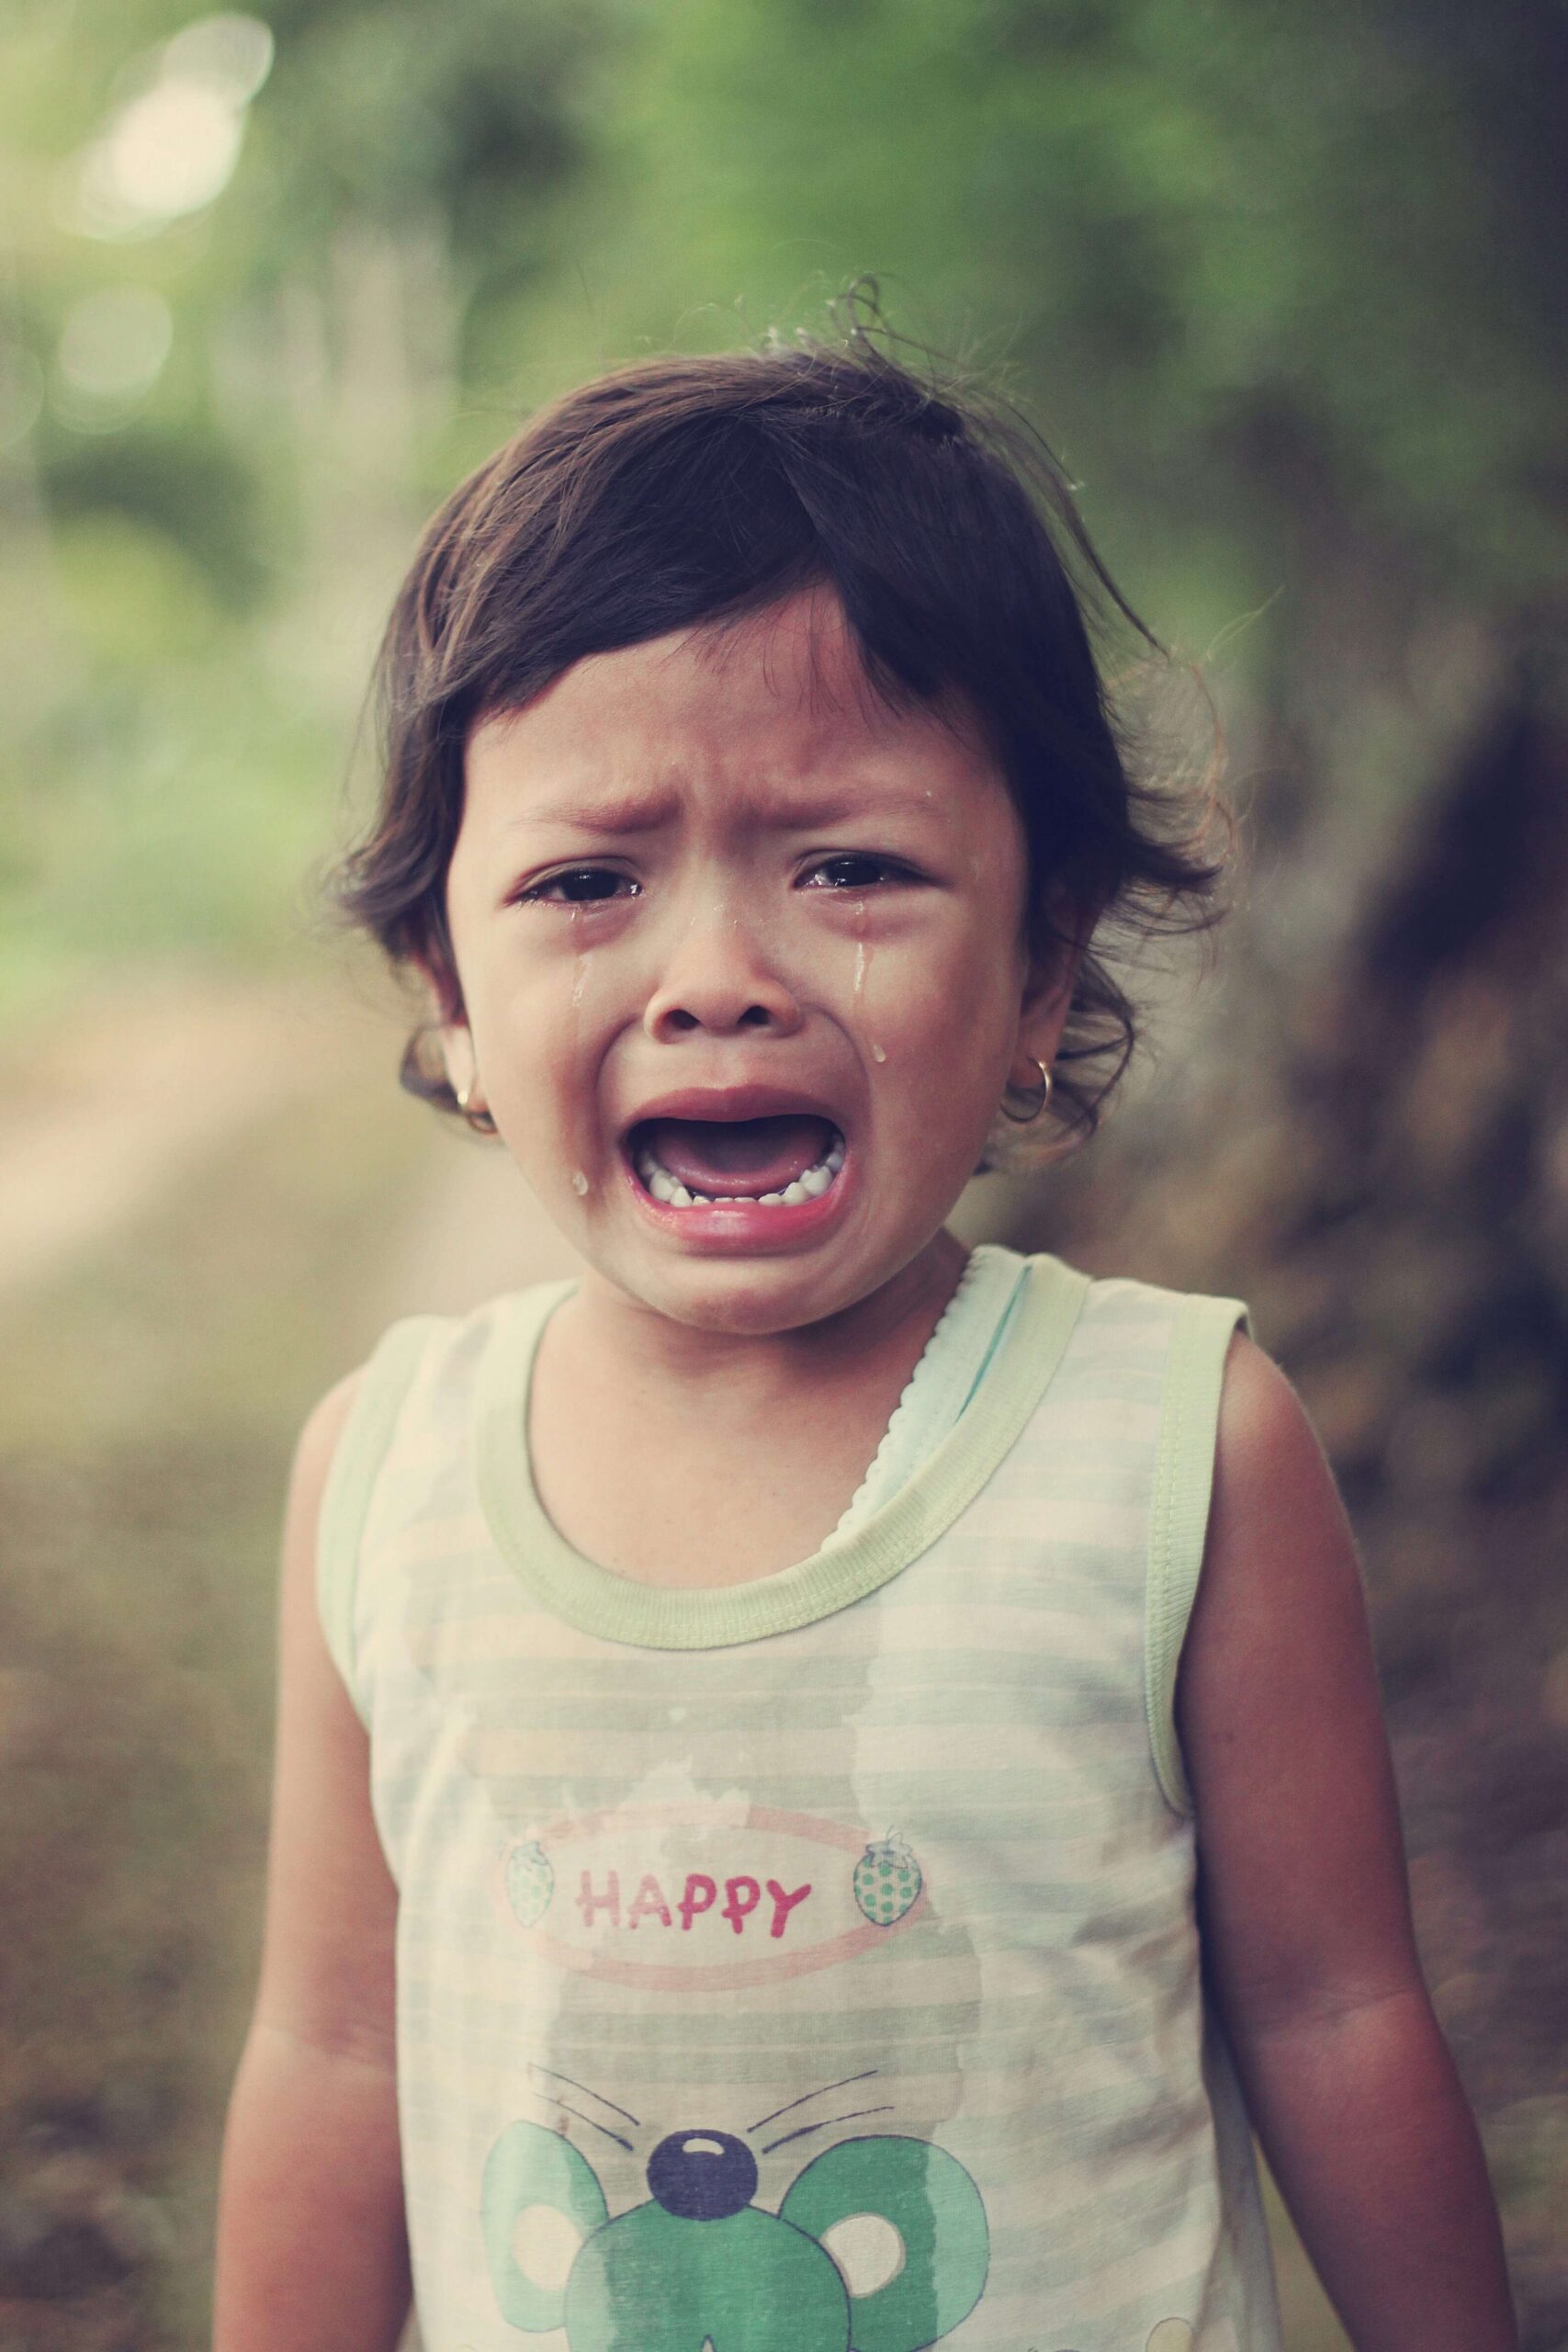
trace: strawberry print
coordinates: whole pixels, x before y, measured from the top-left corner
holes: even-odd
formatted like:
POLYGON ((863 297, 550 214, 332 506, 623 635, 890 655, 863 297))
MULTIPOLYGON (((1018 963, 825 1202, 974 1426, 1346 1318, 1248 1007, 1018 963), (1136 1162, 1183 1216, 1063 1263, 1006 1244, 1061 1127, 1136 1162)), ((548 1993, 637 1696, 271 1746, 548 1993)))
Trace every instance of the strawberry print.
POLYGON ((857 1905, 867 1921, 881 1928, 894 1925, 908 1912, 922 1892, 922 1871, 907 1843, 892 1831, 885 1839, 870 1843, 854 1869, 853 1890, 857 1905))
POLYGON ((544 1916, 552 1899, 555 1884, 554 1870, 542 1846, 536 1840, 513 1846, 506 1857, 505 1876, 508 1897, 517 1919, 525 1927, 532 1927, 544 1916))

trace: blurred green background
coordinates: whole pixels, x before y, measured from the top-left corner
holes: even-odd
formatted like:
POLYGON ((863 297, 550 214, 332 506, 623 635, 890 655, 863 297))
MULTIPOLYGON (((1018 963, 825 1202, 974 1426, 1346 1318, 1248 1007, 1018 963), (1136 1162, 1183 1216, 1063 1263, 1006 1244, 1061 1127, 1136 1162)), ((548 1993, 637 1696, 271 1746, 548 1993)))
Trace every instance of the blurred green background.
MULTIPOLYGON (((306 1408, 398 1313, 457 1307, 559 1262, 503 1163, 396 1092, 403 1007, 314 914, 313 872, 348 837, 371 775, 361 697, 379 621, 423 514, 541 399, 610 363, 815 324, 856 273, 875 272, 891 324, 956 356, 1025 408, 1063 454, 1111 569, 1176 658, 1139 718, 1185 760, 1218 710, 1244 855, 1217 977, 1151 968, 1151 1051, 1122 1112, 1083 1163, 972 1195, 967 1227, 1055 1247, 1094 1269, 1242 1294, 1313 1408, 1354 1511, 1372 1600, 1427 1975, 1482 2121, 1504 2207, 1529 2352, 1568 2346, 1568 742, 1563 633, 1567 19, 1558 0, 282 0, 261 14, 197 14, 173 0, 8 0, 0 40, 0 2352, 185 2352, 203 2342, 217 2134, 254 1973, 269 1734, 274 1558, 288 1451, 306 1408)), ((1293 2352, 1342 2344, 1281 2222, 1293 2352)))

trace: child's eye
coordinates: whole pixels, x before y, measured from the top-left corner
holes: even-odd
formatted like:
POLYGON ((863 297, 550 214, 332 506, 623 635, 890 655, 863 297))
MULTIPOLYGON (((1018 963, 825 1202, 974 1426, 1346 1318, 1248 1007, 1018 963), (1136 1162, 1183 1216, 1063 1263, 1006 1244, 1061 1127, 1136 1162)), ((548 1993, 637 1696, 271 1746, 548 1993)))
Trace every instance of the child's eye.
POLYGON ((886 858, 867 854, 845 853, 820 859, 800 876, 800 887, 860 892, 889 881, 907 881, 913 878, 908 870, 886 858))
POLYGON ((629 896, 640 895, 641 885, 632 877, 615 868, 584 865, 558 871, 518 893, 518 902, 545 902, 577 906, 601 902, 620 895, 629 896))

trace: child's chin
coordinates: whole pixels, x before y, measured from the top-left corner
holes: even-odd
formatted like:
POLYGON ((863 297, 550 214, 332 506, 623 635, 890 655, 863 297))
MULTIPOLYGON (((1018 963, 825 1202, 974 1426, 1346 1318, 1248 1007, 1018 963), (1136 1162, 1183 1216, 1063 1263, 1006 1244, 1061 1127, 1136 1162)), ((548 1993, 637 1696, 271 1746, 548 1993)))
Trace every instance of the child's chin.
POLYGON ((739 1337, 767 1337, 821 1321, 853 1303, 863 1292, 847 1269, 833 1270, 799 1260, 752 1261, 688 1261, 679 1267, 628 1268, 609 1277, 643 1305, 670 1320, 688 1328, 739 1337))

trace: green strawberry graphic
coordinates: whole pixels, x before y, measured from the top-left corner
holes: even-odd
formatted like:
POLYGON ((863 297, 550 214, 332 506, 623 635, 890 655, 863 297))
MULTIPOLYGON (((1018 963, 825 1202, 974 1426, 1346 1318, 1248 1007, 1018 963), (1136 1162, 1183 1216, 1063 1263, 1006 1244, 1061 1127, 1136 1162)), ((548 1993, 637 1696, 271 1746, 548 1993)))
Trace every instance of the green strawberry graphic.
POLYGON ((893 1925, 908 1913, 921 1894, 922 1872, 912 1852, 905 1841, 891 1830, 885 1839, 869 1843, 853 1873, 853 1889, 857 1905, 868 1922, 884 1928, 893 1925))
POLYGON ((517 1919, 525 1927, 532 1927, 544 1916, 553 1896, 555 1883, 554 1870, 542 1846, 536 1840, 513 1846, 506 1856, 505 1879, 508 1896, 517 1919))

